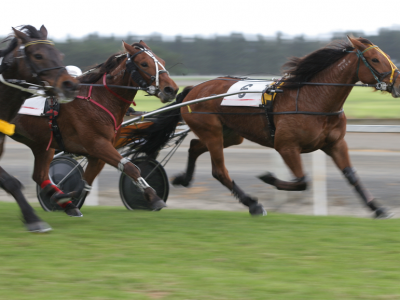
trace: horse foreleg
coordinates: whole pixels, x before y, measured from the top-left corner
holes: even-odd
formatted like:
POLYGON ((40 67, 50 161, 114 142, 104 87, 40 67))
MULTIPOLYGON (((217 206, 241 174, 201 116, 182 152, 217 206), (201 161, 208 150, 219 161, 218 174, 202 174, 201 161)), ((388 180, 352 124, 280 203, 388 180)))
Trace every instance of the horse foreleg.
POLYGON ((348 181, 353 187, 364 203, 366 205, 375 213, 375 218, 389 218, 393 215, 387 211, 387 209, 381 206, 368 190, 364 187, 356 173, 355 169, 351 165, 348 151, 348 147, 346 141, 342 139, 332 147, 326 149, 322 149, 327 155, 331 156, 333 160, 337 166, 343 173, 345 177, 348 181))
POLYGON ((103 168, 105 164, 105 162, 97 158, 92 156, 88 156, 87 158, 88 160, 88 164, 85 171, 84 176, 85 182, 86 182, 88 186, 87 188, 91 188, 91 186, 95 178, 96 178, 103 168))
POLYGON ((266 183, 275 186, 278 190, 295 191, 302 191, 307 189, 308 182, 306 177, 303 172, 302 167, 300 152, 297 148, 284 148, 278 150, 285 163, 290 169, 294 175, 295 179, 291 181, 284 181, 276 178, 274 174, 269 172, 265 174, 257 177, 266 183))
MULTIPOLYGON (((8 174, 4 169, 0 167, 0 187, 13 196, 20 208, 23 217, 23 221, 28 231, 33 232, 47 232, 53 229, 45 222, 38 217, 32 207, 27 201, 22 192, 22 185, 15 177, 8 174)), ((3 152, 3 146, 5 137, 4 134, 0 134, 0 157, 3 152)))
POLYGON ((106 140, 102 140, 98 139, 95 143, 84 145, 90 155, 101 160, 106 163, 116 168, 130 177, 135 185, 137 185, 143 192, 145 197, 150 203, 150 205, 153 211, 157 211, 160 210, 166 206, 165 202, 158 196, 153 188, 151 188, 140 174, 140 170, 131 162, 127 159, 122 157, 121 155, 114 147, 110 142, 106 140))
POLYGON ((75 206, 71 200, 71 198, 75 196, 76 192, 72 192, 66 194, 55 185, 51 181, 49 177, 49 172, 50 164, 53 158, 54 154, 54 149, 50 148, 47 152, 42 145, 35 145, 31 147, 33 153, 35 157, 34 170, 32 178, 42 189, 41 193, 42 197, 47 197, 49 198, 63 208, 65 213, 69 216, 74 217, 81 217, 83 216, 79 209, 75 206))

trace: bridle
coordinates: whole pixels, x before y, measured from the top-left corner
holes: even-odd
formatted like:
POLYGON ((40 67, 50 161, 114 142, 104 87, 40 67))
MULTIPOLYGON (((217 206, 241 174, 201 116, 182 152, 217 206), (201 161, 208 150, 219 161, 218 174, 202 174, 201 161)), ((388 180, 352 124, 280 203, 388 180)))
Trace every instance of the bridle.
MULTIPOLYGON (((47 90, 51 89, 55 89, 55 86, 62 72, 66 68, 63 66, 58 66, 49 68, 39 69, 37 67, 29 58, 26 52, 26 48, 32 45, 39 44, 43 44, 55 46, 53 42, 48 40, 35 40, 22 45, 21 45, 18 51, 20 52, 21 56, 15 58, 24 58, 26 65, 30 68, 32 75, 36 80, 38 84, 29 83, 24 80, 12 79, 4 79, 3 75, 0 72, 0 82, 6 85, 20 90, 26 92, 39 96, 43 96, 43 94, 38 92, 37 89, 43 89, 43 88, 47 90), (54 81, 54 86, 49 86, 47 82, 41 80, 42 73, 48 71, 56 69, 60 69, 54 81), (30 88, 25 88, 20 85, 28 85, 30 88)), ((3 72, 10 64, 10 63, 2 65, 3 57, 0 57, 0 64, 3 72)))
POLYGON ((371 45, 363 51, 356 49, 356 51, 347 51, 350 53, 356 53, 357 57, 358 57, 357 68, 356 74, 359 82, 359 75, 358 77, 360 62, 362 60, 365 65, 371 72, 377 82, 376 89, 379 90, 391 92, 393 88, 395 82, 400 73, 398 69, 385 53, 376 45, 371 45), (391 71, 380 73, 368 62, 364 56, 364 53, 374 48, 384 56, 388 61, 391 67, 391 71), (389 85, 381 80, 389 75, 390 73, 390 78, 389 85))
POLYGON ((127 54, 128 60, 127 58, 125 72, 129 72, 133 81, 140 87, 146 90, 147 93, 154 95, 159 91, 159 76, 164 73, 170 74, 168 72, 155 56, 151 50, 143 48, 140 48, 137 46, 134 47, 137 48, 142 49, 131 56, 128 52, 127 54), (156 74, 152 75, 142 69, 138 64, 134 62, 134 58, 141 53, 144 53, 151 57, 154 61, 156 70, 156 74), (140 73, 139 70, 145 74, 150 77, 150 83, 146 83, 146 82, 140 73), (159 65, 163 69, 159 70, 159 65), (156 85, 151 85, 154 81, 156 85))

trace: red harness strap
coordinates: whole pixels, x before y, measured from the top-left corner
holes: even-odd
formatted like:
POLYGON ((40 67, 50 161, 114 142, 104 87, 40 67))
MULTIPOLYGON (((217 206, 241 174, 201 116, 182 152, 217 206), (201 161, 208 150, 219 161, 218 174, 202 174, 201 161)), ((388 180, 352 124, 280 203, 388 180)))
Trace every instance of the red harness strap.
MULTIPOLYGON (((121 123, 118 127, 117 122, 114 116, 107 108, 102 105, 91 99, 91 97, 93 86, 90 86, 88 95, 87 97, 81 96, 77 96, 77 98, 84 99, 96 105, 101 108, 109 114, 113 120, 114 124, 115 134, 117 134, 117 132, 121 126, 123 124, 121 123)), ((103 76, 103 84, 106 89, 115 96, 124 101, 125 102, 130 103, 136 105, 134 101, 129 101, 123 98, 110 89, 106 84, 106 72, 103 76)))
POLYGON ((121 100, 127 103, 132 104, 135 106, 136 106, 136 104, 133 99, 132 101, 127 100, 120 96, 109 88, 106 83, 106 72, 103 76, 103 84, 106 89, 112 94, 121 100))

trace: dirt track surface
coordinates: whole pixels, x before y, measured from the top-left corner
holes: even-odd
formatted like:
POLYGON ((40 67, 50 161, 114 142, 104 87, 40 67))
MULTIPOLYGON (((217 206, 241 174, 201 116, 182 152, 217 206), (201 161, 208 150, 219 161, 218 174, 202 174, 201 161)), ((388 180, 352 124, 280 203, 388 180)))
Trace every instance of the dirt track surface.
MULTIPOLYGON (((226 165, 232 179, 247 193, 258 198, 269 211, 275 211, 298 214, 313 214, 313 209, 312 191, 296 192, 278 191, 260 181, 256 176, 270 170, 283 179, 290 180, 291 176, 278 154, 274 150, 246 141, 242 144, 225 150, 226 165)), ((346 138, 349 145, 351 158, 361 180, 374 196, 400 216, 400 161, 400 134, 385 134, 347 133, 346 138)), ((211 174, 211 166, 209 154, 205 153, 199 158, 195 174, 195 180, 190 188, 170 186, 170 193, 167 203, 169 208, 224 210, 240 210, 247 211, 245 207, 238 203, 228 190, 213 178, 211 174)), ((370 212, 366 209, 345 180, 340 172, 327 156, 328 214, 335 215, 369 216, 370 212)), ((30 202, 37 202, 34 182, 30 179, 33 167, 33 156, 28 148, 7 138, 5 153, 1 161, 1 166, 20 180, 25 186, 25 194, 30 202)), ((119 172, 108 165, 99 176, 99 197, 100 205, 122 205, 119 195, 118 186, 119 172)), ((194 136, 190 134, 166 166, 167 175, 171 178, 184 170, 186 163, 188 146, 190 141, 194 136)), ((302 155, 305 171, 311 176, 311 154, 302 155)), ((14 201, 4 191, 0 191, 0 201, 14 201)))

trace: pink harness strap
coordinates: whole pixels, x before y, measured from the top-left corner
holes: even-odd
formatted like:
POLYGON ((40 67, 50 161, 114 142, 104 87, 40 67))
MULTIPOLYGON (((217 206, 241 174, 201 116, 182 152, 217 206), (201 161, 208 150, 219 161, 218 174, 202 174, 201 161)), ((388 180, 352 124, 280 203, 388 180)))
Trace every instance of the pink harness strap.
POLYGON ((106 72, 103 76, 103 84, 106 89, 112 94, 121 100, 127 103, 132 104, 135 106, 136 106, 136 104, 133 99, 132 101, 127 100, 120 96, 109 88, 106 83, 106 72))
MULTIPOLYGON (((114 116, 107 108, 93 100, 92 99, 91 97, 93 86, 90 86, 88 95, 87 97, 83 96, 79 96, 75 97, 78 98, 86 100, 96 105, 108 113, 112 119, 114 123, 115 134, 116 136, 117 132, 121 126, 123 124, 121 123, 118 127, 117 122, 114 116)), ((125 100, 123 101, 128 102, 128 100, 123 99, 123 98, 116 94, 112 91, 105 85, 105 87, 119 98, 125 100)), ((105 84, 106 72, 103 77, 103 84, 105 84)), ((129 101, 129 103, 133 103, 131 102, 129 101)))

